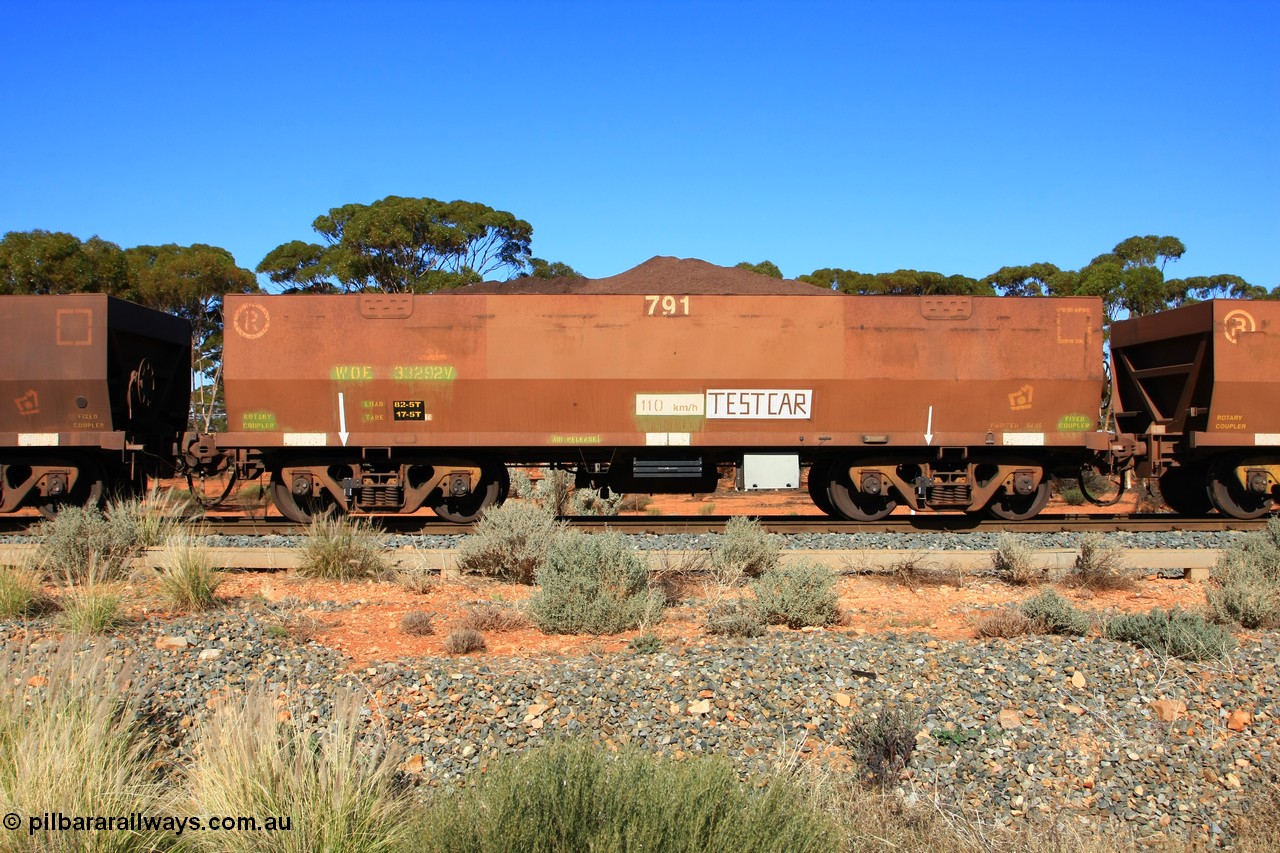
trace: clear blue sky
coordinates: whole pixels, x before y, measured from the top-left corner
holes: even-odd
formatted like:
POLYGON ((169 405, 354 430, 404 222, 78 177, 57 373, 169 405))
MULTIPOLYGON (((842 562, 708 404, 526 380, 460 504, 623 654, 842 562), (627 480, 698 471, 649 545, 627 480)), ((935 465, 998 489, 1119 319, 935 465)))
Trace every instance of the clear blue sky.
POLYGON ((1280 2, 847 2, 567 3, 500 0, 484 3, 0 2, 0 232, 42 228, 131 245, 204 242, 227 247, 249 269, 280 242, 315 238, 309 223, 331 207, 395 195, 469 199, 510 211, 534 224, 534 255, 567 262, 592 278, 615 274, 656 255, 696 257, 722 264, 771 259, 790 277, 831 265, 875 273, 903 267, 982 276, 1005 264, 1048 261, 1073 270, 1132 234, 1174 234, 1189 247, 1170 277, 1231 272, 1271 289, 1280 276, 1280 2))

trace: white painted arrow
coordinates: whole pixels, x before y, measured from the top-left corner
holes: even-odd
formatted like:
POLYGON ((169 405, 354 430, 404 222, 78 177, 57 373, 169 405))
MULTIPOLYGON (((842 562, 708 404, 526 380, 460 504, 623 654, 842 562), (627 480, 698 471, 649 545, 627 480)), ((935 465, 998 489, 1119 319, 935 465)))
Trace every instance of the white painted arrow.
POLYGON ((932 428, 932 419, 933 407, 930 405, 928 412, 928 422, 924 436, 926 443, 930 445, 933 437, 932 428))
POLYGON ((346 428, 344 393, 339 391, 338 396, 338 401, 340 425, 339 437, 342 444, 345 448, 349 434, 346 428))

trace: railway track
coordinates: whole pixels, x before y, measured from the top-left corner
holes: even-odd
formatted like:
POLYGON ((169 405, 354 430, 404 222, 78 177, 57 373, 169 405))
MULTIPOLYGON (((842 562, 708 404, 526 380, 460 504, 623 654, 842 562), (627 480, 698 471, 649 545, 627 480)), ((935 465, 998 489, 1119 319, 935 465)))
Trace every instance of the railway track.
MULTIPOLYGON (((780 534, 924 533, 1013 532, 1036 533, 1075 532, 1210 532, 1255 530, 1265 526, 1265 519, 1243 520, 1228 518, 1185 518, 1164 514, 1138 515, 1077 514, 1044 514, 1028 521, 1010 521, 957 514, 897 515, 875 522, 842 521, 823 516, 762 516, 758 519, 768 531, 780 534)), ((729 516, 646 516, 570 517, 565 519, 571 526, 586 531, 616 530, 628 534, 672 535, 722 532, 729 516)), ((221 515, 195 520, 191 524, 210 534, 247 536, 300 535, 307 527, 279 518, 221 515)), ((431 516, 374 516, 375 523, 389 533, 431 535, 453 535, 473 532, 475 525, 446 523, 431 516)), ((41 520, 34 517, 0 519, 0 533, 22 535, 41 520)))

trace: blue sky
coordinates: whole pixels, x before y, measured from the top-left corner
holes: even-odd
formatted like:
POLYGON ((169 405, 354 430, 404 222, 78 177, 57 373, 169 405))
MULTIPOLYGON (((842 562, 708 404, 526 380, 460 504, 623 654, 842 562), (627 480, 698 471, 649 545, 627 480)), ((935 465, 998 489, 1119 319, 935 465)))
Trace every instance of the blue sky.
POLYGON ((534 224, 534 255, 569 263, 590 277, 613 275, 656 255, 692 256, 722 264, 771 259, 790 277, 831 265, 869 272, 909 268, 982 276, 1003 265, 1047 261, 1075 269, 1134 234, 1172 234, 1189 247, 1170 277, 1230 272, 1270 288, 1280 283, 1280 4, 1273 2, 1016 2, 396 3, 42 3, 0 1, 0 232, 44 228, 131 245, 205 242, 226 247, 249 269, 280 242, 315 238, 309 223, 331 207, 394 195, 470 199, 512 212, 534 224))

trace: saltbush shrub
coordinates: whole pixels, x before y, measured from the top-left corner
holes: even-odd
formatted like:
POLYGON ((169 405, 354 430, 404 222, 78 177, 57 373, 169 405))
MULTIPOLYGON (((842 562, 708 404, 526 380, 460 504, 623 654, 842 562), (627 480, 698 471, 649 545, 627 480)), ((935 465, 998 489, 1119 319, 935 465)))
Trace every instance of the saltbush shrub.
POLYGON ((1128 589, 1134 585, 1133 579, 1125 573, 1123 551, 1098 534, 1089 534, 1080 541, 1079 550, 1072 569, 1064 579, 1065 583, 1075 587, 1097 591, 1128 589))
POLYGON ((1019 604, 1019 610, 1030 622, 1031 630, 1037 633, 1072 636, 1083 636, 1088 633, 1091 627, 1091 619, 1080 611, 1066 599, 1051 588, 1019 604))
POLYGON ((715 635, 753 638, 765 634, 765 626, 754 609, 741 599, 727 601, 722 601, 715 604, 709 610, 704 629, 710 634, 715 635))
POLYGON ((1248 533, 1222 552, 1212 575, 1212 583, 1205 591, 1210 616, 1216 621, 1237 623, 1247 628, 1271 628, 1280 626, 1280 519, 1269 519, 1265 529, 1248 533))
POLYGON ((415 610, 404 614, 400 622, 400 630, 404 633, 414 636, 430 635, 434 633, 433 618, 431 614, 415 610))
POLYGON ((755 610, 760 619, 769 624, 782 624, 792 628, 830 625, 837 621, 839 615, 834 573, 829 568, 806 560, 798 560, 789 564, 771 568, 750 584, 755 594, 755 610))
POLYGON ((444 649, 448 654, 455 655, 468 654, 472 652, 485 650, 487 646, 483 633, 470 628, 457 628, 448 634, 444 643, 444 649))
POLYGON ((1217 659, 1227 655, 1235 646, 1235 640, 1223 627, 1208 623, 1202 616, 1186 612, 1176 607, 1168 612, 1156 607, 1147 613, 1123 615, 1113 618, 1106 625, 1105 632, 1108 637, 1146 647, 1159 655, 1189 660, 1217 659))
POLYGON ((141 551, 141 541, 136 526, 129 513, 105 515, 98 507, 69 505, 61 508, 53 519, 39 523, 33 532, 37 542, 35 566, 55 579, 70 584, 85 582, 92 567, 95 580, 106 582, 122 580, 128 575, 129 561, 141 551))
POLYGON ((778 538, 764 530, 758 520, 745 517, 734 517, 729 519, 722 534, 712 551, 711 557, 714 573, 724 585, 732 586, 736 578, 747 577, 758 577, 779 565, 781 554, 781 546, 778 538))
POLYGON ((544 633, 569 634, 612 634, 654 622, 661 616, 665 597, 649 585, 647 561, 617 533, 589 535, 571 530, 552 543, 537 579, 541 588, 529 601, 526 612, 544 633))
POLYGON ((557 520, 553 511, 548 507, 521 501, 487 509, 477 524, 473 534, 464 540, 458 551, 457 564, 460 571, 484 574, 526 584, 533 583, 545 561, 548 550, 565 532, 566 526, 557 520))
POLYGON ((1025 537, 1010 533, 1000 533, 997 539, 996 548, 992 557, 994 573, 1001 581, 1014 585, 1026 585, 1042 580, 1045 571, 1035 563, 1033 547, 1025 537))

